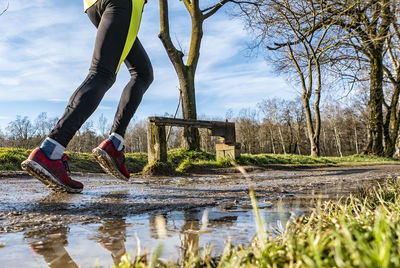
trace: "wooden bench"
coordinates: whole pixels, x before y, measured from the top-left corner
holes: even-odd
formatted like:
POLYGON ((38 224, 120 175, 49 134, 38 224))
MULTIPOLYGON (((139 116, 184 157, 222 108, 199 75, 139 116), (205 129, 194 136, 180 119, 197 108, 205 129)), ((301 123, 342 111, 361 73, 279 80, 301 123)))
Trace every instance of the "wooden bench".
POLYGON ((229 157, 229 158, 236 159, 239 155, 239 151, 236 144, 235 123, 229 122, 212 121, 196 120, 176 119, 164 117, 149 117, 147 120, 147 130, 148 152, 148 159, 149 163, 155 160, 163 162, 167 162, 167 146, 165 126, 189 127, 202 128, 207 128, 211 136, 217 136, 221 137, 222 144, 216 144, 216 151, 217 159, 229 157))

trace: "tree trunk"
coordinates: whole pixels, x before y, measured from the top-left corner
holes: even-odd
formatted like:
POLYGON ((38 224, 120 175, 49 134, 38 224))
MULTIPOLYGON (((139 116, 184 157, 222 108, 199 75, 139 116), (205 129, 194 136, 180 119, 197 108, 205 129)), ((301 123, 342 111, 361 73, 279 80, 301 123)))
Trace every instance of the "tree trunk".
POLYGON ((385 155, 388 157, 393 157, 394 154, 396 149, 396 143, 398 138, 400 121, 400 114, 399 114, 394 122, 394 125, 392 130, 392 134, 390 138, 386 143, 386 151, 385 155))
POLYGON ((358 134, 356 125, 355 123, 354 130, 355 138, 355 142, 356 154, 359 154, 358 138, 358 134))
POLYGON ((294 139, 293 135, 294 137, 292 125, 289 120, 288 126, 289 128, 289 153, 295 153, 296 149, 296 144, 294 144, 294 149, 293 147, 294 139))
POLYGON ((341 146, 340 137, 339 132, 338 134, 337 129, 335 125, 334 126, 334 130, 336 142, 338 151, 340 157, 343 157, 341 146))
POLYGON ((299 155, 303 154, 301 152, 301 147, 300 149, 301 145, 301 123, 299 122, 297 122, 297 135, 298 151, 299 155))
POLYGON ((315 137, 312 137, 311 142, 311 156, 314 157, 318 157, 320 156, 319 143, 319 138, 315 137))
POLYGON ((280 136, 281 143, 284 155, 285 153, 286 155, 286 150, 284 141, 280 125, 278 128, 280 136))
MULTIPOLYGON (((185 68, 186 70, 185 74, 181 77, 179 75, 179 81, 182 94, 182 115, 183 119, 197 119, 196 103, 195 96, 194 71, 193 73, 190 68, 185 68)), ((200 137, 198 128, 185 127, 183 133, 183 138, 182 143, 183 147, 189 150, 200 150, 200 137)))
POLYGON ((303 154, 301 152, 300 143, 301 145, 300 140, 300 139, 301 138, 297 137, 297 151, 299 155, 303 154))
POLYGON ((366 149, 366 153, 375 155, 382 156, 384 151, 383 144, 383 113, 382 109, 383 101, 383 89, 382 85, 383 79, 383 72, 382 51, 378 49, 371 53, 370 70, 370 95, 369 106, 370 110, 369 119, 370 133, 368 145, 366 149))
POLYGON ((275 145, 274 144, 273 133, 271 128, 269 128, 270 132, 271 143, 272 147, 273 154, 276 154, 275 145))
POLYGON ((322 143, 321 154, 325 156, 328 155, 329 155, 327 143, 326 145, 326 131, 324 127, 322 131, 323 133, 323 139, 322 143))
POLYGON ((307 130, 310 143, 311 151, 310 155, 314 157, 318 157, 320 155, 319 144, 319 136, 316 136, 314 130, 312 118, 311 111, 309 104, 309 100, 306 95, 305 97, 303 94, 303 100, 304 108, 306 116, 307 130))
POLYGON ((386 121, 384 127, 385 127, 384 131, 385 139, 386 150, 385 155, 388 157, 393 157, 396 149, 396 143, 399 135, 400 119, 400 115, 398 111, 398 103, 400 92, 400 84, 398 79, 395 84, 393 84, 394 88, 394 92, 392 98, 390 109, 386 117, 386 121))

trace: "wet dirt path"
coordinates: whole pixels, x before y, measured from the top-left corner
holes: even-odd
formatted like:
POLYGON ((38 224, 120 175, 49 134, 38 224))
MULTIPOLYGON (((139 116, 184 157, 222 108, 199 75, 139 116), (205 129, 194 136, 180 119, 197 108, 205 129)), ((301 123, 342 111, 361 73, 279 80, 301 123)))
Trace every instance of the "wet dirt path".
POLYGON ((328 198, 347 194, 364 185, 373 185, 379 181, 400 176, 400 165, 377 165, 375 166, 349 167, 338 167, 302 169, 268 170, 261 172, 244 175, 233 174, 217 175, 201 175, 184 177, 154 178, 134 178, 128 183, 115 180, 103 175, 97 175, 90 177, 76 177, 86 185, 82 194, 62 194, 54 193, 46 188, 38 181, 28 177, 12 178, 0 178, 1 195, 0 200, 0 233, 12 233, 60 227, 70 224, 83 224, 98 223, 106 219, 121 219, 143 214, 163 214, 174 211, 186 211, 192 209, 206 207, 218 207, 222 209, 227 209, 238 206, 243 209, 251 209, 248 191, 248 180, 254 185, 261 207, 268 207, 280 200, 288 206, 295 201, 298 207, 306 204, 309 200, 317 197, 328 198))
POLYGON ((170 260, 176 260, 185 253, 190 244, 198 249, 212 244, 214 254, 219 254, 223 251, 226 240, 231 239, 233 245, 247 245, 255 235, 256 230, 249 197, 249 181, 254 186, 258 198, 260 211, 266 221, 266 228, 272 232, 284 225, 291 215, 300 215, 306 213, 315 206, 315 200, 324 199, 333 199, 345 196, 361 187, 371 187, 388 179, 400 176, 400 165, 301 169, 277 169, 248 174, 202 175, 182 177, 156 178, 134 178, 128 183, 114 180, 104 175, 74 176, 85 184, 85 190, 80 194, 61 194, 53 193, 36 180, 19 174, 10 174, 0 173, 0 267, 50 267, 54 268, 77 267, 93 267, 98 259, 100 267, 112 267, 113 263, 118 263, 123 254, 146 248, 151 252, 161 243, 157 236, 156 215, 162 215, 166 222, 167 236, 162 242, 164 245, 161 257, 170 260))

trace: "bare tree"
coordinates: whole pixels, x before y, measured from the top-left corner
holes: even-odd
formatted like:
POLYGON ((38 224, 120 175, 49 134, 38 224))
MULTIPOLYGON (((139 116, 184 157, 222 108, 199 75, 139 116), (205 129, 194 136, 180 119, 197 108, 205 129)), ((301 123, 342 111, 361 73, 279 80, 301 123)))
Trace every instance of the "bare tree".
POLYGON ((147 152, 147 133, 146 122, 144 121, 140 121, 134 125, 131 130, 128 131, 126 137, 126 151, 129 152, 147 152))
POLYGON ((257 111, 249 108, 247 109, 242 109, 239 114, 238 118, 236 118, 235 123, 236 121, 237 139, 241 145, 242 149, 245 153, 260 153, 259 138, 259 134, 260 126, 257 120, 257 111))
POLYGON ((265 45, 270 51, 276 52, 270 58, 280 73, 285 72, 294 78, 299 83, 302 90, 302 100, 306 117, 308 136, 310 143, 312 156, 320 156, 320 150, 319 145, 320 141, 321 120, 320 115, 320 107, 321 94, 323 87, 322 79, 323 75, 323 65, 331 60, 327 55, 331 48, 339 45, 339 39, 332 34, 332 30, 335 26, 333 18, 328 16, 325 12, 328 7, 326 1, 312 0, 267 0, 256 6, 241 6, 247 19, 250 28, 258 34, 257 46, 265 45))
POLYGON ((47 113, 45 112, 43 112, 39 114, 35 120, 35 123, 34 123, 36 131, 37 136, 41 137, 45 137, 49 131, 48 132, 47 119, 47 113))
MULTIPOLYGON (((399 135, 400 119, 399 103, 400 89, 400 25, 398 17, 395 16, 392 23, 390 31, 391 35, 386 40, 386 57, 384 58, 383 67, 388 81, 391 86, 391 90, 384 90, 386 97, 383 103, 386 110, 386 114, 383 125, 384 131, 383 129, 385 144, 385 155, 391 157, 393 156, 399 135)), ((395 14, 399 14, 400 5, 397 1, 394 5, 394 10, 395 14)))
POLYGON ((394 19, 394 6, 395 0, 362 0, 344 1, 332 0, 329 9, 326 11, 331 14, 338 14, 337 24, 351 36, 347 40, 347 44, 355 49, 355 52, 365 56, 368 62, 369 72, 369 141, 365 152, 370 154, 383 155, 384 151, 383 142, 383 105, 384 101, 383 86, 383 72, 384 74, 383 62, 385 43, 390 34, 390 27, 394 19))
POLYGON ((274 144, 275 140, 274 136, 276 132, 283 152, 284 154, 289 153, 301 153, 301 147, 300 149, 301 140, 300 138, 302 130, 302 125, 304 122, 304 114, 302 106, 299 107, 298 102, 277 98, 265 99, 257 104, 258 108, 264 116, 262 127, 265 128, 264 133, 266 135, 266 139, 271 142, 271 148, 273 153, 277 152, 274 144))
MULTIPOLYGON (((266 137, 269 137, 266 139, 270 139, 272 151, 275 154, 277 151, 275 146, 275 142, 274 131, 272 130, 280 129, 279 107, 279 99, 273 98, 275 99, 266 99, 257 104, 258 108, 264 116, 264 121, 263 125, 265 129, 265 133, 266 137)), ((282 139, 281 140, 281 144, 283 148, 283 152, 285 152, 285 147, 283 142, 282 139)), ((279 137, 282 138, 282 135, 279 137)))
POLYGON ((9 122, 9 123, 6 129, 8 135, 7 135, 10 141, 12 141, 12 146, 28 148, 32 146, 31 139, 33 138, 35 131, 34 127, 28 117, 26 116, 22 118, 22 117, 18 115, 14 121, 9 122))
POLYGON ((7 147, 7 141, 6 137, 3 133, 1 129, 0 130, 0 147, 7 147))
POLYGON ((292 106, 291 104, 290 108, 294 115, 296 126, 296 147, 294 151, 298 153, 298 154, 302 154, 303 150, 303 148, 310 148, 308 144, 304 144, 303 140, 306 142, 308 141, 307 136, 308 135, 303 136, 304 130, 306 127, 305 117, 304 106, 303 108, 301 97, 297 97, 294 101, 291 101, 292 106))
MULTIPOLYGON (((229 2, 239 2, 241 1, 224 0, 218 1, 214 4, 201 8, 199 0, 182 0, 183 3, 191 18, 191 33, 190 46, 186 62, 184 62, 184 53, 180 50, 176 48, 171 39, 170 30, 170 25, 168 11, 168 0, 159 0, 160 10, 160 31, 159 36, 168 55, 175 69, 179 80, 179 85, 182 96, 182 113, 184 119, 197 119, 196 103, 195 96, 195 76, 200 54, 200 48, 203 35, 203 25, 204 21, 213 15, 223 6, 229 2)), ((185 128, 184 133, 183 146, 192 150, 196 150, 200 148, 200 138, 198 129, 194 128, 185 128)))
POLYGON ((39 138, 43 140, 46 136, 51 130, 55 124, 58 120, 58 118, 56 117, 52 118, 48 118, 48 117, 46 112, 41 112, 36 118, 34 122, 35 135, 39 138))
POLYGON ((325 116, 324 121, 326 122, 326 126, 332 131, 333 129, 333 135, 338 155, 341 157, 343 157, 341 136, 341 130, 338 125, 338 124, 341 120, 340 116, 341 110, 338 104, 334 103, 335 104, 327 104, 325 107, 325 116))
POLYGON ((105 117, 103 113, 102 113, 98 119, 97 125, 98 131, 99 129, 100 135, 104 138, 106 138, 109 133, 108 132, 109 127, 107 118, 105 117))
POLYGON ((97 136, 95 131, 93 122, 90 120, 85 122, 81 128, 76 133, 73 138, 68 145, 67 149, 71 151, 82 152, 91 152, 93 148, 94 148, 98 145, 101 140, 101 137, 97 136))

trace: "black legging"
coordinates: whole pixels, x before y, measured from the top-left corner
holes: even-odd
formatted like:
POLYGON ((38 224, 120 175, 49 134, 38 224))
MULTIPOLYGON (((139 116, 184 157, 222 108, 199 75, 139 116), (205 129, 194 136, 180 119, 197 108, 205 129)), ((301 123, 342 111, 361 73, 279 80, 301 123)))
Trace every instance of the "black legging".
POLYGON ((119 69, 119 65, 123 59, 123 51, 127 49, 129 52, 124 61, 131 75, 131 79, 123 91, 111 131, 123 136, 129 123, 142 99, 142 96, 153 81, 153 69, 147 54, 137 37, 129 51, 128 33, 132 34, 132 23, 140 23, 141 9, 139 14, 134 4, 141 0, 98 0, 95 4, 86 11, 90 19, 98 29, 93 56, 89 73, 84 81, 71 97, 63 115, 49 135, 49 137, 55 140, 65 147, 66 147, 76 132, 97 108, 104 95, 115 81, 117 73, 119 69))

